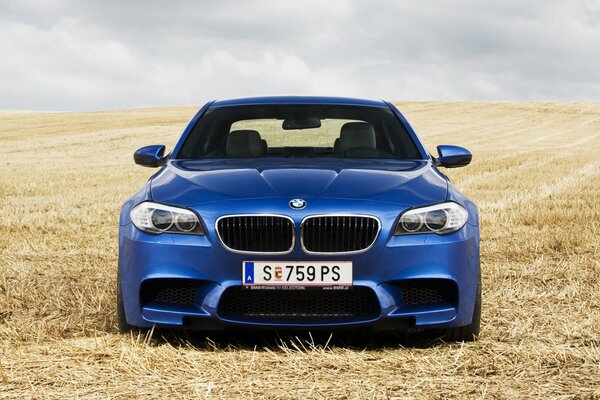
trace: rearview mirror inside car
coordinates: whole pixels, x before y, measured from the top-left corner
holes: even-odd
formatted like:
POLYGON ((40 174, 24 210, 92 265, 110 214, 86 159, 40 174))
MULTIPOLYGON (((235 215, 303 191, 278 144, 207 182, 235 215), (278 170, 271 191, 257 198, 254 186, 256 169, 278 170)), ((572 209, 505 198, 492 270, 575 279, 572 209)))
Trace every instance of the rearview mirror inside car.
POLYGON ((307 117, 295 117, 293 118, 286 118, 283 122, 281 127, 285 130, 293 130, 312 129, 321 127, 321 121, 319 118, 307 117))

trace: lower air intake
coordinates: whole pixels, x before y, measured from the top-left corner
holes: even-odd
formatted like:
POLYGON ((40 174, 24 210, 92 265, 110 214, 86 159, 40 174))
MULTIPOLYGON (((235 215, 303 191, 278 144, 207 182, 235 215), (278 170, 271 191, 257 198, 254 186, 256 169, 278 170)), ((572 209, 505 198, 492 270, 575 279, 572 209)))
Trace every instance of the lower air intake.
POLYGON ((202 283, 187 279, 152 279, 144 282, 141 291, 142 304, 152 302, 177 305, 193 305, 195 302, 196 294, 202 283))
POLYGON ((369 287, 354 287, 348 290, 259 290, 245 289, 239 286, 227 289, 222 295, 218 310, 219 315, 223 318, 235 320, 273 322, 307 322, 330 321, 336 322, 366 320, 377 318, 380 313, 380 306, 375 294, 369 287))
POLYGON ((448 303, 457 304, 457 290, 456 285, 453 281, 445 279, 415 279, 400 281, 394 285, 400 289, 403 304, 408 305, 419 305, 441 303, 448 303))

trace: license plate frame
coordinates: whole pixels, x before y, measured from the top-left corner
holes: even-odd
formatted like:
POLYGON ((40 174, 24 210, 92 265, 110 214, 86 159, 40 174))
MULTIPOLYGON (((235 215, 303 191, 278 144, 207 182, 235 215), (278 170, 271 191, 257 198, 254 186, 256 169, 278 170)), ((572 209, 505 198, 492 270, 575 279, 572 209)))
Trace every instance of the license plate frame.
POLYGON ((258 289, 348 289, 353 286, 353 261, 299 261, 291 260, 285 261, 269 260, 267 261, 242 261, 242 284, 243 288, 258 289))

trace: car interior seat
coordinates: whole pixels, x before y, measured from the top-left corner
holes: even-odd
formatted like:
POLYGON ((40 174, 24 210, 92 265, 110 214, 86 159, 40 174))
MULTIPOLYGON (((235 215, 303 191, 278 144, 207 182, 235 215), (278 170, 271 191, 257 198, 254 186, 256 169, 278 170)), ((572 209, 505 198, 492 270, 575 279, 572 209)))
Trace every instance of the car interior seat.
POLYGON ((259 133, 253 130, 237 130, 229 133, 226 145, 226 155, 233 157, 242 157, 263 156, 267 154, 266 142, 262 140, 259 133))

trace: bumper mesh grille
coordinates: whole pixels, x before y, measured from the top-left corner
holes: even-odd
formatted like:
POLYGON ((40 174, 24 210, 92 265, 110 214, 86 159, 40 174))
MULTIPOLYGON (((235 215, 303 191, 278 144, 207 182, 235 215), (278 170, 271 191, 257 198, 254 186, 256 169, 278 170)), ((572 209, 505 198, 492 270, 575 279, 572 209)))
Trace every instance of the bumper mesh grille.
POLYGON ((410 305, 432 304, 445 302, 455 304, 457 300, 457 291, 455 283, 449 280, 441 279, 420 279, 416 280, 410 280, 400 281, 397 285, 401 292, 403 300, 403 304, 410 305))
POLYGON ((268 216, 232 216, 221 218, 217 224, 217 228, 220 238, 224 245, 233 250, 240 251, 269 253, 270 252, 286 252, 292 249, 294 238, 294 223, 289 219, 284 217, 274 216, 268 216))
POLYGON ((370 288, 362 287, 356 287, 346 290, 254 290, 237 287, 231 287, 223 293, 218 310, 220 316, 227 319, 278 322, 300 322, 326 320, 346 320, 350 321, 376 318, 380 313, 379 303, 374 293, 370 288))
POLYGON ((306 219, 302 226, 302 242, 304 247, 307 251, 329 253, 360 251, 366 249, 372 245, 376 238, 379 230, 379 224, 378 220, 372 217, 358 216, 318 216, 306 219))
POLYGON ((155 302, 160 303, 180 305, 194 305, 197 291, 201 284, 195 281, 180 279, 153 279, 144 282, 141 289, 142 303, 155 302))

